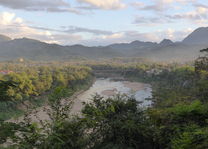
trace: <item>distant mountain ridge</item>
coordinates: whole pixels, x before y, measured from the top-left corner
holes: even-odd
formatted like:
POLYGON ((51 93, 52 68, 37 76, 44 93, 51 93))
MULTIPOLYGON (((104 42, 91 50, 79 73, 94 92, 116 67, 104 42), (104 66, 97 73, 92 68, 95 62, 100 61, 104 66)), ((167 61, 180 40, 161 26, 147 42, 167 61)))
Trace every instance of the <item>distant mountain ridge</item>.
POLYGON ((4 35, 0 35, 0 42, 10 41, 12 39, 9 37, 4 35))
POLYGON ((171 40, 167 39, 162 40, 160 43, 139 41, 137 40, 130 43, 121 43, 113 44, 106 46, 93 47, 89 47, 82 45, 78 45, 64 46, 56 44, 50 44, 37 40, 26 38, 16 39, 12 40, 12 39, 4 35, 0 35, 0 60, 10 60, 20 58, 20 57, 33 60, 68 60, 72 58, 83 57, 81 58, 96 59, 104 58, 123 57, 139 57, 146 58, 154 60, 171 61, 175 60, 179 60, 183 61, 190 60, 198 56, 199 52, 198 51, 202 48, 208 47, 208 27, 206 28, 202 27, 197 29, 190 34, 181 42, 172 42, 171 40))
POLYGON ((208 45, 208 27, 203 27, 199 28, 194 31, 186 37, 183 41, 183 43, 188 44, 195 44, 208 45))
POLYGON ((163 40, 158 44, 161 46, 168 46, 172 44, 174 44, 174 42, 169 39, 165 39, 163 40))

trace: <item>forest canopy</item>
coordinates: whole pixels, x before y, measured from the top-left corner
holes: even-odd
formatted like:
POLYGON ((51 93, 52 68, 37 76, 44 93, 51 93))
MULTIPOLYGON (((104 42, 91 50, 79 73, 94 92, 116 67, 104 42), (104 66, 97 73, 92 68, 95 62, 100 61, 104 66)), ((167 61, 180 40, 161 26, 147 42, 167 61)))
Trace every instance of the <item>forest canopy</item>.
POLYGON ((41 127, 36 123, 28 121, 18 124, 1 122, 0 129, 2 133, 0 133, 1 143, 6 143, 9 137, 13 142, 10 148, 19 148, 23 149, 32 148, 38 148, 42 149, 49 148, 83 149, 87 148, 92 149, 136 149, 140 148, 153 149, 187 149, 191 148, 202 149, 208 148, 208 92, 208 61, 206 61, 207 55, 197 58, 194 64, 158 64, 154 63, 150 64, 115 64, 109 65, 104 63, 88 64, 88 66, 36 67, 32 69, 35 71, 29 71, 24 67, 19 69, 18 73, 12 73, 1 76, 1 83, 4 87, 0 88, 5 100, 11 101, 22 100, 31 96, 37 96, 54 88, 53 92, 50 92, 49 98, 52 109, 50 116, 53 122, 43 122, 41 127), (130 80, 144 82, 151 84, 153 90, 151 99, 153 103, 152 107, 145 108, 141 107, 139 102, 133 97, 124 95, 117 95, 106 99, 99 95, 94 96, 89 103, 85 103, 80 115, 72 116, 66 113, 70 113, 70 106, 62 107, 61 102, 61 98, 69 95, 65 87, 72 91, 76 90, 76 86, 84 84, 89 79, 93 72, 100 70, 112 70, 117 73, 130 80), (18 131, 18 135, 14 132, 18 131))

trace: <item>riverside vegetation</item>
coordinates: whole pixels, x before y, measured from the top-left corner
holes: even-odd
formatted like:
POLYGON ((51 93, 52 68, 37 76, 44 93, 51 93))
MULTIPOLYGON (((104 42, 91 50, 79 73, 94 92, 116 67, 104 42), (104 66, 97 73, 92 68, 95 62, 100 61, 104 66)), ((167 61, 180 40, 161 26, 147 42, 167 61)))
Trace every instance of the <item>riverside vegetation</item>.
POLYGON ((6 122, 2 121, 0 125, 0 143, 5 143, 9 138, 13 143, 6 148, 32 149, 30 148, 47 149, 128 149, 138 149, 142 148, 149 149, 188 149, 192 148, 197 149, 204 149, 208 148, 208 55, 207 57, 208 48, 200 51, 206 54, 202 57, 198 58, 193 65, 184 65, 173 64, 169 65, 163 64, 138 64, 133 66, 125 65, 104 65, 96 64, 88 66, 81 66, 62 68, 52 68, 48 67, 43 69, 42 67, 33 68, 34 73, 25 70, 18 78, 26 77, 23 82, 14 80, 15 74, 2 76, 1 89, 1 95, 4 95, 0 105, 6 105, 5 102, 9 105, 29 97, 39 95, 56 86, 65 86, 71 90, 66 90, 61 88, 53 90, 49 99, 49 103, 52 108, 50 116, 51 122, 46 121, 39 124, 34 123, 25 118, 25 122, 18 124, 6 122), (152 107, 146 108, 142 108, 134 98, 124 95, 119 95, 105 99, 98 95, 94 96, 91 103, 84 103, 84 107, 82 111, 82 116, 72 116, 68 114, 70 110, 70 105, 63 106, 60 98, 65 97, 66 93, 71 93, 75 86, 88 80, 91 73, 90 68, 95 69, 117 69, 116 73, 122 73, 123 76, 131 80, 143 81, 152 84, 153 88, 152 99, 153 103, 152 107), (33 82, 37 81, 38 85, 33 82), (60 75, 52 75, 57 73, 60 75))
POLYGON ((71 96, 75 92, 91 84, 92 79, 91 70, 89 67, 81 66, 49 66, 45 65, 41 66, 34 66, 19 64, 13 65, 15 64, 2 64, 0 68, 3 70, 10 70, 11 72, 7 74, 1 74, 0 77, 1 82, 0 83, 0 120, 6 120, 12 116, 17 115, 17 116, 23 112, 18 106, 28 105, 28 103, 32 103, 32 105, 40 105, 46 102, 46 98, 52 91, 56 92, 61 89, 67 90, 67 96, 71 96))

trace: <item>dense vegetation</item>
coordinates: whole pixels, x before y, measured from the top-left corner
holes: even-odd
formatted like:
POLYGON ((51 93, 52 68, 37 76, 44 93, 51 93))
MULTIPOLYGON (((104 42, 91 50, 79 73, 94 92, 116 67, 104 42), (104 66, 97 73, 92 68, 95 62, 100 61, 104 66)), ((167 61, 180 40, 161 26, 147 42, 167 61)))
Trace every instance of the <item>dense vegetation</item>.
MULTIPOLYGON (((47 149, 51 148, 58 149, 87 149, 137 149, 141 148, 150 149, 188 149, 192 148, 197 149, 208 149, 208 59, 207 55, 197 59, 194 65, 188 65, 140 64, 132 66, 97 65, 90 66, 94 69, 108 69, 117 70, 116 73, 120 73, 129 79, 147 82, 153 84, 153 95, 152 99, 154 103, 152 107, 146 109, 140 107, 138 102, 134 98, 123 95, 119 95, 104 100, 101 96, 97 95, 93 98, 91 103, 86 103, 82 111, 82 116, 72 116, 68 114, 70 110, 70 105, 62 106, 61 99, 56 96, 58 94, 63 95, 65 91, 60 88, 54 91, 50 97, 52 102, 50 102, 52 109, 50 115, 52 122, 43 122, 41 127, 35 123, 28 121, 20 124, 6 123, 2 122, 0 125, 1 131, 0 135, 1 143, 5 142, 8 138, 12 139, 14 144, 9 148, 16 148, 27 149, 34 148, 47 149), (18 131, 18 135, 14 133, 18 131)), ((15 88, 19 85, 10 81, 5 84, 15 88)), ((208 51, 206 48, 204 52, 208 51)), ((7 89, 7 87, 1 89, 7 89)))
MULTIPOLYGON (((14 108, 28 100, 32 102, 44 102, 46 101, 41 101, 43 97, 45 98, 50 92, 54 90, 58 87, 67 88, 71 95, 85 85, 89 84, 92 79, 91 70, 89 67, 81 66, 46 66, 48 65, 40 66, 25 66, 21 64, 19 65, 11 65, 3 64, 0 68, 6 72, 10 73, 2 74, 0 76, 0 118, 4 119, 8 116, 4 116, 6 112, 13 111, 14 108)), ((19 110, 17 109, 15 112, 19 110)))

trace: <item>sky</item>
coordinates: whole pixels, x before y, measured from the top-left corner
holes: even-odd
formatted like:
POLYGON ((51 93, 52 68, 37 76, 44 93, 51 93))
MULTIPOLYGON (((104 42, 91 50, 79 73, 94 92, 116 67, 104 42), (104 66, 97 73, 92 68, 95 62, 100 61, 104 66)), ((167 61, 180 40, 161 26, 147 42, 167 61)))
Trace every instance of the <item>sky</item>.
POLYGON ((146 41, 159 42, 164 39, 170 39, 174 41, 180 41, 198 27, 208 27, 208 0, 0 0, 0 34, 6 35, 12 38, 12 39, 25 37, 40 40, 49 43, 55 43, 65 45, 82 44, 88 46, 99 46, 108 45, 114 43, 127 43, 135 40, 146 41))

